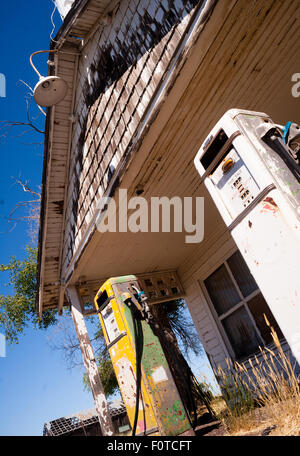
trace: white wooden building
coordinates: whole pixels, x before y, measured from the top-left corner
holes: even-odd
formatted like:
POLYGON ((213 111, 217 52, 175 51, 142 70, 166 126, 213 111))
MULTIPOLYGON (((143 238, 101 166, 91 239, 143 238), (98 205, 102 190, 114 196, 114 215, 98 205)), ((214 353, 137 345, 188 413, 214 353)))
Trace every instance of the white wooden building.
POLYGON ((106 279, 112 276, 136 274, 155 300, 183 296, 212 366, 226 367, 226 358, 241 361, 254 355, 260 346, 272 344, 263 316, 264 312, 280 335, 280 330, 207 191, 194 167, 193 160, 200 146, 213 126, 228 109, 237 108, 265 112, 276 122, 283 124, 289 120, 300 123, 299 100, 291 95, 292 75, 300 71, 300 0, 259 0, 75 0, 51 46, 59 52, 48 54, 54 65, 49 65, 50 73, 66 79, 69 92, 64 100, 47 111, 47 117, 38 267, 39 297, 37 308, 38 313, 57 307, 61 313, 69 298, 79 313, 85 313, 97 290, 106 279), (127 189, 128 197, 140 195, 148 199, 154 196, 205 197, 205 217, 204 240, 197 244, 185 243, 185 233, 115 232, 100 233, 97 229, 100 201, 103 196, 112 196, 118 204, 120 189, 127 189))

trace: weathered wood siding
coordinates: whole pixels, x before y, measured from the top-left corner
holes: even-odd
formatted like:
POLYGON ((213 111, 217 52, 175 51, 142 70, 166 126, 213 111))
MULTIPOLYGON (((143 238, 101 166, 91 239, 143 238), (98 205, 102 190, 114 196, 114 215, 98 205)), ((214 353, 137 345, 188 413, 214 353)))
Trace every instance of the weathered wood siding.
POLYGON ((142 0, 121 1, 115 12, 112 22, 99 28, 87 43, 80 58, 75 112, 77 117, 73 131, 66 212, 66 220, 62 266, 65 270, 85 233, 100 200, 126 151, 130 145, 149 106, 170 66, 175 53, 187 29, 195 10, 202 4, 202 0, 142 0))

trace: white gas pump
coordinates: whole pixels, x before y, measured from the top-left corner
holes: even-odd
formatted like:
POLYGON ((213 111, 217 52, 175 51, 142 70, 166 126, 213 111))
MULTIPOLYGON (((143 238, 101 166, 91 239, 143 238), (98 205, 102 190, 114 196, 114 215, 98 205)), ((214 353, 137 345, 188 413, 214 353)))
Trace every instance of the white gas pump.
POLYGON ((267 114, 255 112, 233 109, 225 113, 212 130, 196 155, 194 163, 211 196, 269 306, 298 363, 300 364, 300 181, 299 153, 300 147, 300 127, 289 122, 285 128, 275 124, 267 114))

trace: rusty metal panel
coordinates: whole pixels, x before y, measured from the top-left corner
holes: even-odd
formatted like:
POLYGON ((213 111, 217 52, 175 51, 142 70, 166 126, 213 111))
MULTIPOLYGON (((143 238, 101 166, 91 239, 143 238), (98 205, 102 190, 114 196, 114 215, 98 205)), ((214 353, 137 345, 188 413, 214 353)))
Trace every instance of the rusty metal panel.
MULTIPOLYGON (((149 304, 153 304, 183 298, 185 293, 176 271, 172 270, 160 271, 149 273, 135 274, 140 284, 148 299, 149 304)), ((94 300, 94 295, 98 292, 99 284, 105 282, 107 278, 100 278, 96 281, 90 281, 83 278, 77 284, 77 288, 80 298, 83 311, 90 315, 95 313, 94 300)))
POLYGON ((137 276, 143 290, 146 294, 150 303, 152 304, 177 299, 184 297, 184 291, 181 284, 178 276, 175 271, 163 271, 150 274, 140 274, 137 276))

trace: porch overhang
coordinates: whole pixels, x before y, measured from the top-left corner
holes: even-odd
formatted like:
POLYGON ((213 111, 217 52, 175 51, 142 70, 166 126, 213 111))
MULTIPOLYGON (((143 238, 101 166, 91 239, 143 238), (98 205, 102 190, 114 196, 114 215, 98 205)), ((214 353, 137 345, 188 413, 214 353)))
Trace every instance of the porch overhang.
MULTIPOLYGON (((278 123, 284 124, 288 120, 299 122, 299 101, 291 95, 291 76, 299 70, 300 46, 299 12, 295 1, 287 10, 281 1, 271 0, 253 4, 243 0, 218 2, 205 23, 196 25, 184 47, 148 117, 141 127, 140 134, 124 158, 107 192, 117 203, 117 214, 120 189, 127 189, 128 198, 139 194, 149 201, 152 196, 204 197, 205 203, 204 222, 204 241, 196 245, 185 243, 186 233, 130 233, 100 233, 97 229, 97 216, 95 215, 82 239, 64 276, 60 276, 59 259, 53 276, 45 274, 44 266, 48 248, 40 243, 40 279, 40 289, 48 292, 47 298, 40 297, 39 312, 62 305, 64 288, 69 284, 80 283, 83 279, 94 282, 111 276, 150 272, 168 269, 179 270, 183 263, 201 255, 205 248, 206 240, 220 237, 227 230, 198 176, 193 164, 193 160, 201 144, 218 119, 230 108, 248 109, 267 113, 278 123)), ((56 241, 60 246, 63 241, 63 217, 61 217, 61 228, 57 227, 56 241)), ((49 131, 52 136, 55 127, 53 122, 49 131)), ((51 202, 51 193, 46 191, 47 200, 51 202)), ((42 226, 49 217, 49 211, 42 221, 42 226)), ((48 174, 44 181, 50 182, 52 178, 48 174)), ((59 108, 55 108, 55 116, 59 108)))

